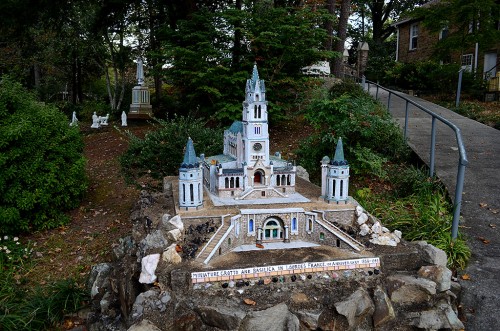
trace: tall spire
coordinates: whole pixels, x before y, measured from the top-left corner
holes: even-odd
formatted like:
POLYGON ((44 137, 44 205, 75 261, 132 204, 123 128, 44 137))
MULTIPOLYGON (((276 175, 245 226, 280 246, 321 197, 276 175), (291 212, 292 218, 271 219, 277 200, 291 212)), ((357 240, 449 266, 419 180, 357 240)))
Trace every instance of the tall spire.
POLYGON ((345 160, 344 156, 342 139, 340 137, 337 143, 335 154, 333 159, 332 164, 337 165, 346 165, 349 163, 345 160))
POLYGON ((256 61, 254 64, 252 76, 252 88, 255 88, 257 81, 259 81, 259 76, 256 61))
POLYGON ((183 162, 181 166, 182 167, 187 167, 191 165, 196 165, 194 164, 198 163, 197 158, 192 139, 189 136, 186 146, 183 162))

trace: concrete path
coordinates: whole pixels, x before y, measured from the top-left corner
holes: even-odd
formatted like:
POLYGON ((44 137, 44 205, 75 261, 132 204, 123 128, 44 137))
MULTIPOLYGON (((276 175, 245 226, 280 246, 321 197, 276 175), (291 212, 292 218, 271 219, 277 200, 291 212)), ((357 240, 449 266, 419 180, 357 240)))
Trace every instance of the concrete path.
MULTIPOLYGON (((500 131, 459 115, 435 104, 403 94, 415 102, 446 118, 460 128, 469 162, 465 172, 465 180, 463 192, 462 211, 463 220, 459 231, 465 235, 472 252, 472 257, 466 270, 460 272, 460 276, 467 273, 471 280, 458 279, 463 288, 461 303, 466 319, 466 331, 500 330, 500 315, 499 311, 500 301, 500 131)), ((440 123, 437 131, 435 168, 437 176, 443 181, 453 199, 454 196, 459 156, 454 131, 440 123)), ((431 117, 410 105, 408 133, 410 146, 427 164, 429 163, 431 117)), ((405 118, 405 101, 393 95, 391 99, 390 112, 398 123, 403 126, 405 118)), ((378 95, 381 102, 387 105, 388 92, 379 89, 378 95)), ((374 96, 377 88, 371 86, 370 93, 374 96)))

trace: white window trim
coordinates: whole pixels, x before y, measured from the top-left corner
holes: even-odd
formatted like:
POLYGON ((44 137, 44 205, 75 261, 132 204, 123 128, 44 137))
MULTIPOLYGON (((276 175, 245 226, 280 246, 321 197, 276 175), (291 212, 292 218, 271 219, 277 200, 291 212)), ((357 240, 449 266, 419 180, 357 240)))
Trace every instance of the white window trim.
POLYGON ((472 53, 467 53, 469 54, 463 54, 461 57, 461 68, 465 70, 466 71, 470 72, 472 71, 474 56, 472 53), (464 64, 464 59, 468 59, 465 61, 466 63, 464 64), (470 62, 470 64, 468 63, 470 62), (469 60, 470 58, 470 61, 469 60))
POLYGON ((419 25, 418 23, 414 23, 410 25, 410 29, 409 33, 410 37, 409 42, 409 50, 414 50, 418 48, 418 45, 419 25), (413 47, 413 39, 416 39, 417 41, 417 47, 413 47), (414 27, 416 27, 416 33, 414 36, 414 27))

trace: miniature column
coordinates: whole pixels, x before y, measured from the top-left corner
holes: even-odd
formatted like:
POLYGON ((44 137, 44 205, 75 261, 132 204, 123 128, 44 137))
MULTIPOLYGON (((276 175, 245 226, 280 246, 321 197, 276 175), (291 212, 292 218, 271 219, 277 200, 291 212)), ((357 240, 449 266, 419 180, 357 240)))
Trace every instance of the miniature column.
POLYGON ((285 237, 284 241, 285 243, 289 243, 290 242, 289 235, 289 226, 287 225, 284 226, 285 232, 285 237))
POLYGON ((258 244, 261 244, 262 242, 262 229, 263 228, 259 227, 257 229, 257 239, 256 243, 258 244))

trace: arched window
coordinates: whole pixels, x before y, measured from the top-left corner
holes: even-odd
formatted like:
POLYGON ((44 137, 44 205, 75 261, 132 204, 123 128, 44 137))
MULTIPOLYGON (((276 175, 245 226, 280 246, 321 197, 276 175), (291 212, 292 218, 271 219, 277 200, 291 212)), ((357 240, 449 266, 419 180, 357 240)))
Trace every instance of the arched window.
POLYGON ((280 186, 281 180, 281 178, 279 174, 276 179, 277 183, 277 186, 280 186))
POLYGON ((343 197, 343 180, 340 180, 340 197, 343 197))
POLYGON ((310 217, 307 221, 306 226, 306 231, 311 232, 313 231, 313 221, 310 217))
POLYGON ((182 184, 183 201, 184 203, 186 200, 186 191, 185 184, 182 184))
POLYGON ((256 94, 256 101, 259 101, 259 94, 256 94))
POLYGON ((236 178, 236 188, 239 188, 240 186, 240 180, 239 179, 241 178, 237 177, 236 178))
POLYGON ((282 175, 281 181, 281 185, 286 185, 286 176, 284 175, 282 175))
POLYGON ((231 238, 228 238, 228 244, 230 247, 231 243, 231 238))
POLYGON ((261 107, 259 104, 258 109, 258 118, 261 118, 261 107))
POLYGON ((291 185, 291 175, 288 175, 287 178, 287 185, 291 185))
POLYGON ((258 115, 257 110, 257 105, 255 105, 254 108, 254 118, 257 118, 257 113, 258 115))
POLYGON ((190 201, 193 202, 194 202, 194 189, 193 184, 190 184, 190 201))
POLYGON ((254 228, 254 220, 252 219, 250 219, 248 223, 248 231, 249 233, 253 233, 255 231, 254 228))
POLYGON ((341 242, 340 239, 337 239, 336 242, 336 246, 339 247, 341 246, 341 242))
POLYGON ((320 232, 319 239, 321 241, 323 241, 325 239, 325 235, 324 232, 320 232))
POLYGON ((337 195, 336 194, 336 181, 334 178, 333 183, 332 197, 333 196, 337 195))
POLYGON ((294 216, 294 218, 292 218, 292 231, 297 231, 297 220, 294 216))
POLYGON ((201 192, 201 185, 199 182, 198 187, 198 193, 199 203, 203 202, 201 200, 202 195, 201 192))
POLYGON ((230 182, 230 188, 234 188, 234 183, 235 185, 234 181, 234 177, 231 177, 230 182))
POLYGON ((225 180, 225 188, 229 188, 229 178, 226 177, 225 180))

